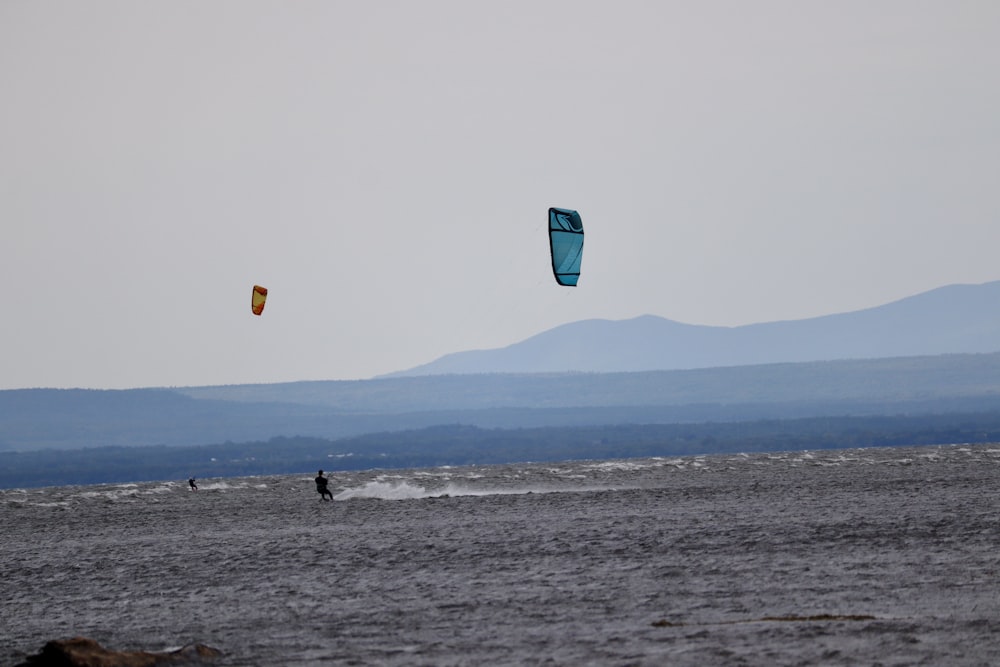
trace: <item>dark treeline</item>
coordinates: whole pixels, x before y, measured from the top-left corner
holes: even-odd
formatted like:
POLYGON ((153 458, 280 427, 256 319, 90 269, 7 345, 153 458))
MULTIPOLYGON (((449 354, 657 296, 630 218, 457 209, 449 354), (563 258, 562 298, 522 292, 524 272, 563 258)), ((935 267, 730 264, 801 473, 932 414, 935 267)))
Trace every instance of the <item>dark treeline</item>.
POLYGON ((78 484, 117 483, 160 480, 277 474, 310 473, 318 468, 334 471, 380 468, 400 468, 660 456, 989 442, 1000 441, 1000 411, 976 413, 869 417, 833 417, 724 423, 626 425, 490 429, 467 425, 443 425, 408 431, 378 433, 336 440, 307 437, 278 437, 264 441, 181 447, 156 446, 140 448, 118 446, 71 450, 0 453, 0 488, 24 488, 78 484))

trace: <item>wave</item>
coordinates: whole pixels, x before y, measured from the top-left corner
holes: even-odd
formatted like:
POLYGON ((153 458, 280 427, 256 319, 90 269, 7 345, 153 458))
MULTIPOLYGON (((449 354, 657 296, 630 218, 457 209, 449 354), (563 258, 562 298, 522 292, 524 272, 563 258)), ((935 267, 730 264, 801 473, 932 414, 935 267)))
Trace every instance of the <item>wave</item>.
POLYGON ((430 489, 403 481, 395 482, 371 481, 360 487, 346 489, 335 495, 333 500, 369 499, 392 500, 404 500, 469 496, 520 495, 577 492, 589 492, 615 490, 620 487, 591 487, 555 488, 542 485, 532 485, 508 488, 474 488, 460 484, 450 483, 438 488, 430 489))

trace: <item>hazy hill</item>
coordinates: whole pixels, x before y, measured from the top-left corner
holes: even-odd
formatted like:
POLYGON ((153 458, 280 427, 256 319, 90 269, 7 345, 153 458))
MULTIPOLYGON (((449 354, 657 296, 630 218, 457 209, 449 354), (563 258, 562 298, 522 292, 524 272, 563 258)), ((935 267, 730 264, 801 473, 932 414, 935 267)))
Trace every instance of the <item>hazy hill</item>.
POLYGON ((801 320, 775 322, 733 327, 716 327, 685 324, 650 315, 622 321, 588 320, 560 326, 504 348, 452 353, 425 365, 393 374, 389 377, 452 374, 554 372, 614 372, 704 368, 775 363, 992 352, 1000 350, 1000 281, 976 285, 951 285, 870 309, 801 320))
POLYGON ((441 424, 468 424, 484 428, 575 427, 588 425, 678 423, 791 418, 831 415, 920 414, 993 410, 1000 406, 1000 353, 856 360, 629 373, 507 374, 430 376, 383 379, 110 391, 41 389, 0 391, 0 452, 111 446, 190 445, 267 440, 278 436, 305 436, 334 439, 368 433, 420 428, 441 424))

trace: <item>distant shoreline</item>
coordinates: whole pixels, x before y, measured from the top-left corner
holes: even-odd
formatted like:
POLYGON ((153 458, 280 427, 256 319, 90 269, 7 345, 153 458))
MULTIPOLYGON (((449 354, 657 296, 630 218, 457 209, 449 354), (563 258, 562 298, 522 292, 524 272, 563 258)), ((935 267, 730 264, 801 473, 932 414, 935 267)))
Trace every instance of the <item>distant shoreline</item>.
POLYGON ((0 452, 0 485, 1 489, 151 481, 196 478, 218 478, 308 472, 321 468, 331 471, 420 468, 447 466, 725 454, 748 452, 820 450, 1000 442, 1000 410, 986 412, 921 415, 816 417, 797 419, 701 423, 488 429, 467 425, 443 425, 414 430, 383 432, 335 440, 305 437, 279 437, 263 441, 180 447, 103 447, 68 450, 53 449, 30 452, 0 452))

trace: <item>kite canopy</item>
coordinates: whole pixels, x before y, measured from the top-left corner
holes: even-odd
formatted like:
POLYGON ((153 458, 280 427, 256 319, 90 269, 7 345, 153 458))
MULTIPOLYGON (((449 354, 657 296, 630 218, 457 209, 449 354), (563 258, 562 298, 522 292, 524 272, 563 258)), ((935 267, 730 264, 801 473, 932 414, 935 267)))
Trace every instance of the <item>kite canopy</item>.
POLYGON ((268 291, 264 287, 254 284, 252 294, 252 311, 254 315, 261 315, 264 308, 268 291))
POLYGON ((549 235, 552 266, 556 282, 564 286, 576 286, 580 275, 584 237, 582 219, 577 211, 558 208, 549 208, 549 235))

